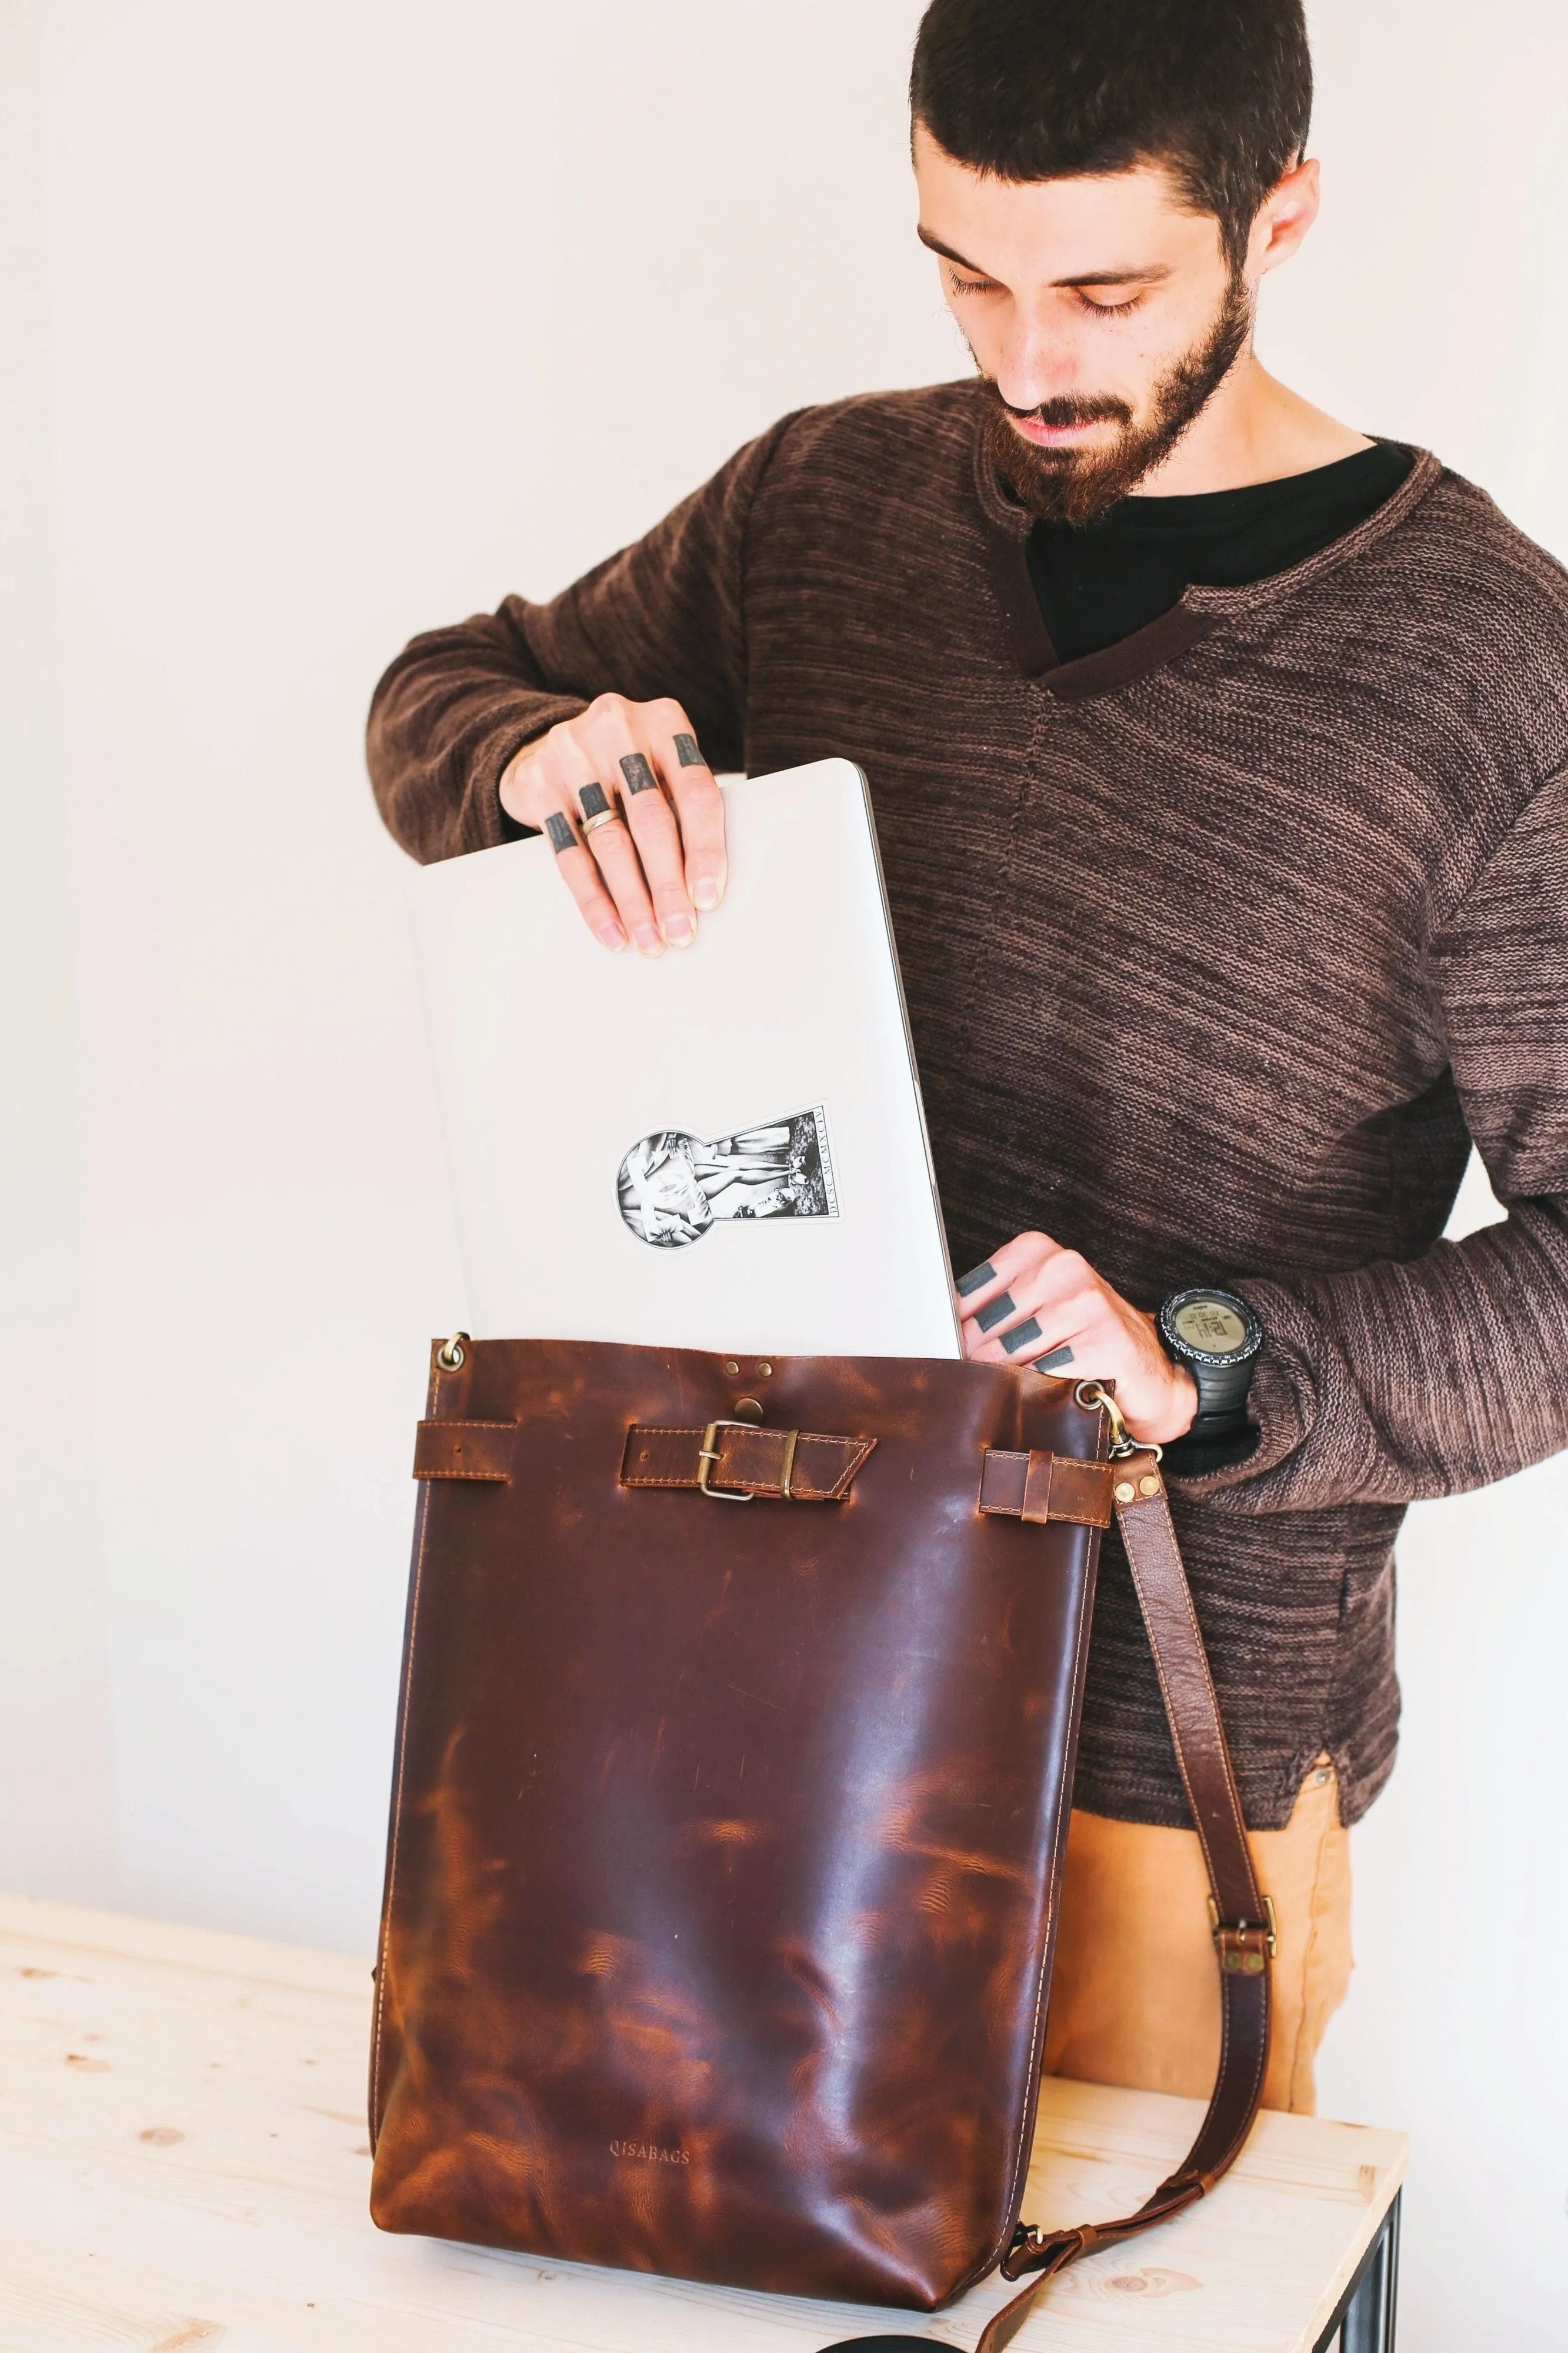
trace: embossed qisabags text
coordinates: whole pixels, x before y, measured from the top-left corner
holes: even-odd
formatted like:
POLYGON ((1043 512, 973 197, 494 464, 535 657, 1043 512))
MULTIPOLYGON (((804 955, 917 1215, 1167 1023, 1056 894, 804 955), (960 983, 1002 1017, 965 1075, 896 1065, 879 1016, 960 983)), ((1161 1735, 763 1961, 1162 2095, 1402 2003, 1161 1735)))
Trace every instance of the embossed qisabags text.
POLYGON ((666 2148, 648 2143, 617 2140, 609 2144, 610 2155, 618 2159, 628 2159, 657 2163, 685 2166, 690 2163, 689 2154, 679 2147, 666 2148))

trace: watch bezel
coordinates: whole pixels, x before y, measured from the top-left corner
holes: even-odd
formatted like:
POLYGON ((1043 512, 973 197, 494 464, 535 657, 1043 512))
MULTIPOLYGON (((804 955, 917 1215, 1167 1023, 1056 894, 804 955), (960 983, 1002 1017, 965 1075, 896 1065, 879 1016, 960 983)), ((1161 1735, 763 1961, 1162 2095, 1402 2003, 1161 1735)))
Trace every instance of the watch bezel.
POLYGON ((1221 1374, 1252 1364, 1261 1352, 1265 1335, 1260 1317, 1246 1300, 1218 1285, 1192 1285, 1167 1297, 1159 1307, 1157 1321, 1161 1337, 1169 1353, 1180 1363, 1221 1374), (1196 1346, 1174 1329, 1174 1316, 1184 1306, 1197 1301, 1215 1301, 1238 1314, 1247 1335, 1241 1347, 1221 1354, 1196 1346))

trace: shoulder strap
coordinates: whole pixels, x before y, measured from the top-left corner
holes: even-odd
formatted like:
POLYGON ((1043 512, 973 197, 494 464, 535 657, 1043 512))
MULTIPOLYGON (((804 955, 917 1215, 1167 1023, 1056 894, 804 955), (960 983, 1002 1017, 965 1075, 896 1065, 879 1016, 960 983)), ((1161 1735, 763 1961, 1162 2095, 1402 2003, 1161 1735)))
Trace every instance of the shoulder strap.
POLYGON ((1160 1470, 1158 1451, 1138 1448, 1125 1437, 1110 1398, 1086 1393, 1085 1402, 1105 1402, 1119 1440, 1112 1460, 1116 1512, 1162 1688, 1181 1775, 1203 1850, 1210 1884, 1222 2001, 1222 2037, 1217 2081, 1197 2137, 1184 2161, 1135 2212, 1121 2220, 1050 2232, 1021 2224, 1001 2270, 1009 2280, 1037 2273, 1025 2292, 994 2315, 980 2338, 975 2353, 998 2353, 1013 2340, 1048 2280, 1081 2257, 1171 2218, 1206 2194, 1239 2155, 1258 2109, 1268 2052, 1273 1919, 1258 1888, 1232 1764, 1160 1470))

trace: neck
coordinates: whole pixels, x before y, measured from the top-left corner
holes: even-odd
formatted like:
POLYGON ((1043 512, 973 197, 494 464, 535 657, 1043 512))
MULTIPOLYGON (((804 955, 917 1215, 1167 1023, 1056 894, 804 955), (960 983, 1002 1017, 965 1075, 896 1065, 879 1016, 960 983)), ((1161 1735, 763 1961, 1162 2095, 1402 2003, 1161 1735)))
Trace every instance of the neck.
POLYGON ((1338 422, 1278 381, 1264 369, 1249 344, 1175 448, 1138 483, 1136 496, 1170 496, 1203 494, 1283 478, 1331 463, 1373 446, 1368 438, 1338 422))

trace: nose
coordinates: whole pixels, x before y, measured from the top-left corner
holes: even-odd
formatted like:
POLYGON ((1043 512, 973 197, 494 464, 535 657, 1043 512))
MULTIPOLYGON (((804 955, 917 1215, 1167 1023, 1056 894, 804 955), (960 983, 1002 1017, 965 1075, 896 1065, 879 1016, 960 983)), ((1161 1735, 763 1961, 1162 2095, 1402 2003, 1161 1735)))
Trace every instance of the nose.
POLYGON ((1002 397, 1010 406, 1021 412, 1032 411, 1049 400, 1077 392, 1081 388, 1076 355, 1039 318, 1017 317, 1009 324, 992 373, 1002 397))

